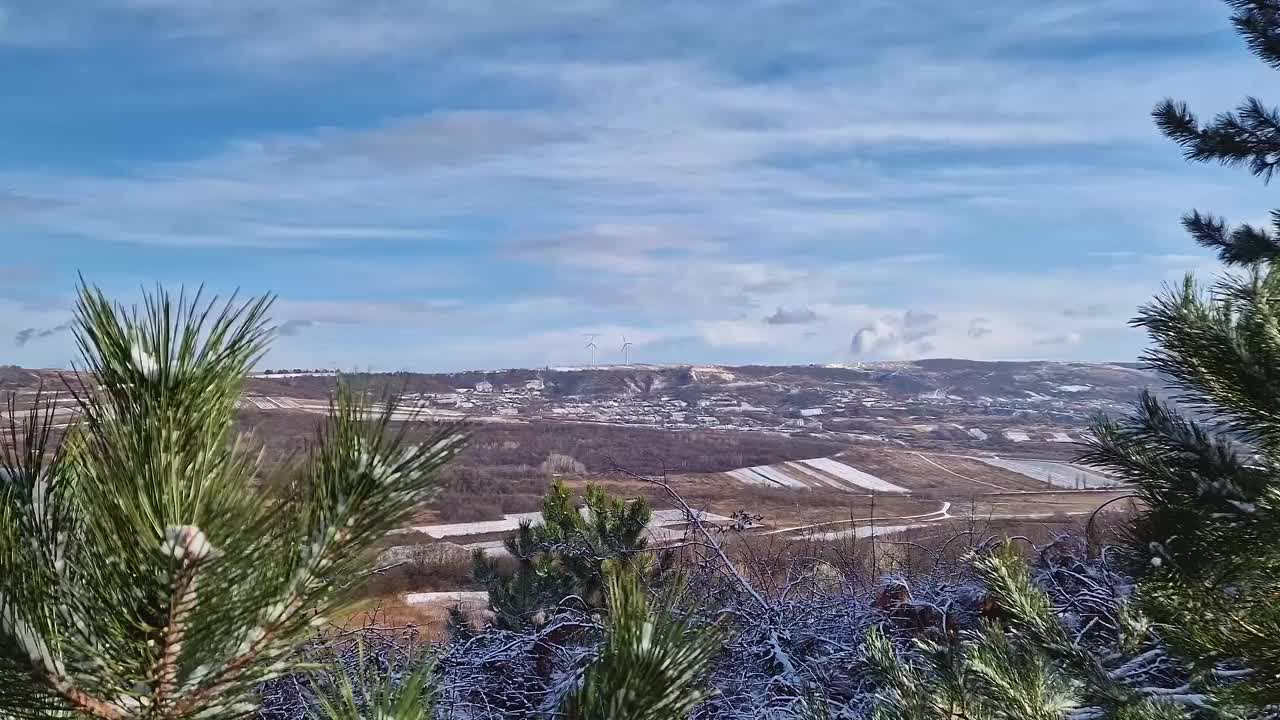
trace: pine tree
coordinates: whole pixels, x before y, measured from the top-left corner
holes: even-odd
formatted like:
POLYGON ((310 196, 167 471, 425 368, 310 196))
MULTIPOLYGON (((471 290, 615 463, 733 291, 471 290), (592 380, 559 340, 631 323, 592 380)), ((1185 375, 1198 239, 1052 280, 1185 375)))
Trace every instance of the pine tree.
POLYGON ((80 287, 74 332, 82 358, 83 383, 69 380, 81 417, 60 442, 54 442, 52 404, 45 397, 27 414, 11 410, 0 475, 0 715, 43 718, 63 712, 94 718, 232 718, 253 712, 255 684, 295 669, 295 644, 310 634, 313 619, 336 608, 368 548, 430 495, 434 472, 457 450, 461 437, 449 427, 416 446, 391 425, 394 402, 379 411, 350 390, 341 390, 309 456, 285 482, 264 483, 251 441, 235 435, 235 410, 246 372, 261 358, 270 338, 269 298, 224 304, 157 291, 132 310, 112 303, 97 288, 80 287))
MULTIPOLYGON (((1028 581, 1024 564, 1009 554, 976 559, 1003 611, 1004 623, 965 634, 953 645, 917 644, 919 663, 905 662, 881 634, 870 637, 868 659, 885 683, 883 713, 887 718, 999 717, 1063 717, 1070 708, 1090 707, 1104 717, 1176 717, 1191 713, 1248 717, 1265 716, 1280 704, 1280 429, 1280 213, 1272 212, 1273 227, 1231 226, 1223 219, 1194 210, 1182 220, 1192 237, 1238 270, 1205 288, 1189 277, 1142 308, 1133 325, 1146 329, 1154 345, 1143 360, 1171 382, 1173 404, 1145 392, 1131 417, 1098 420, 1085 461, 1129 480, 1141 504, 1120 554, 1137 585, 1123 613, 1190 675, 1187 685, 1164 693, 1125 685, 1115 648, 1103 658, 1068 636, 1045 596, 1028 581)), ((1152 111, 1160 130, 1183 147, 1188 160, 1247 166, 1251 173, 1269 182, 1280 160, 1280 112, 1250 97, 1238 108, 1201 125, 1185 104, 1166 99, 1152 111)), ((1275 0, 1226 0, 1235 11, 1233 23, 1256 56, 1280 70, 1280 3, 1275 0)))
POLYGON ((546 611, 572 595, 590 607, 600 607, 604 604, 605 563, 612 560, 629 564, 647 549, 647 526, 652 512, 643 497, 630 502, 611 496, 596 486, 588 486, 585 496, 585 514, 573 505, 571 492, 562 481, 554 481, 543 500, 543 522, 536 525, 523 522, 515 534, 504 541, 505 547, 517 564, 513 573, 501 572, 496 562, 478 550, 474 556, 474 576, 487 587, 499 627, 513 628, 524 627, 546 611))
MULTIPOLYGON (((1280 703, 1280 493, 1280 237, 1280 211, 1272 211, 1272 229, 1242 225, 1231 229, 1224 220, 1194 211, 1183 222, 1199 244, 1216 249, 1223 261, 1243 269, 1204 288, 1190 278, 1143 308, 1134 324, 1147 330, 1155 345, 1143 358, 1172 381, 1176 407, 1145 394, 1133 418, 1099 423, 1089 460, 1133 481, 1145 508, 1132 529, 1131 568, 1141 578, 1140 607, 1165 627, 1164 636, 1177 652, 1211 681, 1229 667, 1248 668, 1240 681, 1215 690, 1222 703, 1254 706, 1280 703)), ((1250 97, 1235 112, 1223 113, 1202 127, 1184 104, 1165 100, 1153 112, 1162 131, 1184 147, 1189 160, 1248 166, 1251 173, 1269 182, 1280 159, 1280 112, 1250 97)), ((1234 26, 1256 56, 1280 70, 1280 3, 1273 0, 1230 0, 1234 26)))

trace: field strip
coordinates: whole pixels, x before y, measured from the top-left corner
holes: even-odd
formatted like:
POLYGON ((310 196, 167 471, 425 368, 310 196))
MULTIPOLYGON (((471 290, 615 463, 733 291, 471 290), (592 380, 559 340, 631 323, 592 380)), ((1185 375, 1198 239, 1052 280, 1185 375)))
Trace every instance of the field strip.
POLYGON ((530 512, 505 515, 502 519, 498 520, 422 526, 417 526, 391 531, 391 534, 414 532, 426 534, 436 539, 460 536, 512 531, 518 529, 522 521, 537 522, 542 519, 541 512, 530 512))
POLYGON ((412 605, 469 605, 476 604, 488 608, 489 595, 487 591, 444 591, 442 592, 427 592, 407 593, 403 596, 405 604, 412 605))
POLYGON ((746 484, 770 487, 778 487, 778 484, 773 482, 766 478, 755 473, 749 468, 741 468, 728 471, 725 474, 738 481, 746 484))
POLYGON ((784 486, 800 489, 810 489, 808 485, 771 466, 754 466, 748 469, 768 479, 773 482, 778 483, 784 486))
POLYGON ((885 481, 877 477, 856 469, 830 458, 818 458, 799 461, 803 464, 828 473, 842 480, 862 488, 879 492, 908 494, 910 490, 885 481))
POLYGON ((847 492, 851 489, 847 484, 841 482, 835 478, 819 472, 798 462, 791 461, 784 463, 788 468, 813 479, 835 489, 847 492))
POLYGON ((985 481, 979 480, 963 475, 948 468, 940 464, 921 453, 917 452, 916 455, 926 462, 952 475, 974 483, 994 488, 998 490, 1007 491, 1011 490, 1010 488, 985 481))

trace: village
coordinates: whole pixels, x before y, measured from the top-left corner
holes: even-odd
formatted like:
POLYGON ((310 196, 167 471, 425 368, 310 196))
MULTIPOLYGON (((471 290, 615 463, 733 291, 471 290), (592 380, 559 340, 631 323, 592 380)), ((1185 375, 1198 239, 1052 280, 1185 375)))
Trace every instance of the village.
POLYGON ((1124 411, 1124 403, 1091 392, 1087 385, 1057 385, 1053 395, 1022 390, 1023 397, 988 396, 964 397, 941 389, 914 393, 895 392, 892 386, 807 383, 802 387, 779 388, 777 383, 743 382, 668 388, 669 392, 638 391, 627 385, 614 392, 565 395, 557 390, 553 373, 548 379, 536 378, 514 383, 496 383, 485 379, 449 392, 413 392, 400 395, 403 405, 437 415, 513 421, 556 421, 609 424, 672 430, 754 431, 793 434, 798 433, 917 445, 929 439, 978 445, 1013 443, 1076 443, 1082 440, 1089 420, 1102 412, 1124 411))

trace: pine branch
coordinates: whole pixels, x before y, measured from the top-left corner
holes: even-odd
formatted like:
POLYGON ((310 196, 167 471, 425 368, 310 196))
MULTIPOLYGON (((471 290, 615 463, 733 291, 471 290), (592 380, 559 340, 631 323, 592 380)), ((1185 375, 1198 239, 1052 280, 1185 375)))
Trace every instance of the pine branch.
POLYGON ((1218 114, 1210 124, 1202 125, 1186 104, 1167 99, 1158 104, 1152 111, 1152 117, 1161 132, 1184 148, 1184 158, 1196 162, 1216 162, 1228 166, 1247 165, 1251 173, 1269 182, 1280 160, 1280 111, 1265 107, 1259 99, 1250 97, 1234 111, 1218 114))
POLYGON ((584 673, 581 686, 565 700, 564 711, 567 720, 686 720, 707 694, 702 685, 711 662, 720 652, 722 636, 715 628, 694 630, 687 621, 670 618, 669 610, 652 610, 644 590, 633 570, 610 572, 607 591, 609 619, 605 644, 598 658, 584 673))
MULTIPOLYGON (((1269 230, 1245 224, 1230 229, 1224 219, 1210 215, 1203 215, 1196 210, 1184 217, 1182 221, 1184 227, 1200 246, 1216 251, 1220 260, 1226 264, 1243 266, 1261 262, 1268 262, 1280 259, 1280 239, 1269 230)), ((1272 211, 1272 227, 1280 227, 1280 213, 1272 211)))
POLYGON ((1235 11, 1231 22, 1239 34, 1243 36, 1250 51, 1274 69, 1280 69, 1280 3, 1275 0, 1225 0, 1235 11))

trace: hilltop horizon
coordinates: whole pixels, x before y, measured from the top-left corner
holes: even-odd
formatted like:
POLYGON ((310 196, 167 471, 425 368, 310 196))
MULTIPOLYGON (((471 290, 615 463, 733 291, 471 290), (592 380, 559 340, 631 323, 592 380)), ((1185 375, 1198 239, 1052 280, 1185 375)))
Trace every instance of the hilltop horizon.
MULTIPOLYGON (((513 372, 537 372, 542 371, 565 372, 718 368, 726 369, 743 368, 788 368, 869 369, 899 366, 925 366, 952 363, 997 366, 1036 365, 1041 364, 1092 366, 1113 366, 1139 370, 1145 366, 1139 359, 1123 360, 1082 360, 1033 358, 1011 359, 981 359, 937 356, 913 358, 839 362, 779 363, 757 362, 730 363, 679 362, 657 363, 636 362, 624 363, 599 363, 595 365, 551 364, 539 366, 475 367, 444 369, 428 369, 360 367, 339 368, 309 365, 285 366, 258 366, 251 372, 252 377, 287 374, 393 375, 398 374, 443 375, 493 374, 513 372)), ((73 367, 29 367, 13 364, 0 364, 1 367, 40 372, 72 372, 73 367)))

